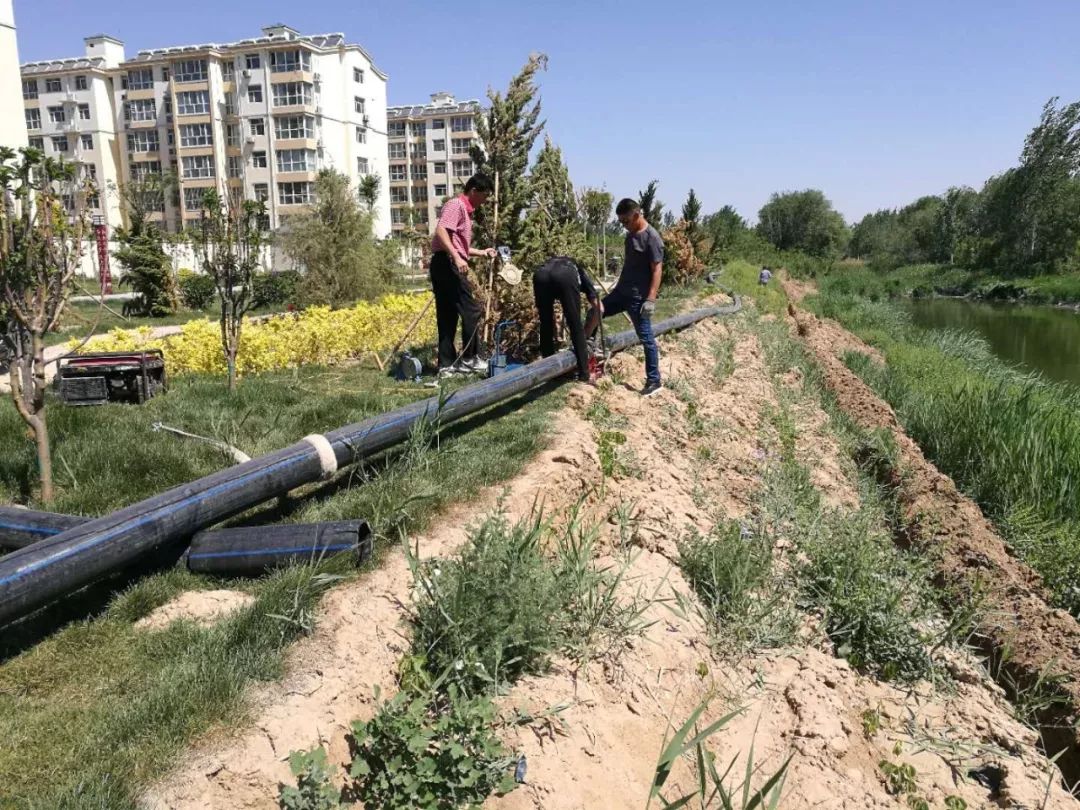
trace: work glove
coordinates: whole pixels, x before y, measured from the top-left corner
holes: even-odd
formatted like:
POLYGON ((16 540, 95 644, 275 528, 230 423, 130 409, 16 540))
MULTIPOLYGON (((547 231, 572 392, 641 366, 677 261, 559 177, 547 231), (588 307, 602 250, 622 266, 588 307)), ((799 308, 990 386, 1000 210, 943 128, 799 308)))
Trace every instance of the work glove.
POLYGON ((641 316, 651 319, 656 309, 656 302, 653 300, 647 300, 641 305, 641 316))

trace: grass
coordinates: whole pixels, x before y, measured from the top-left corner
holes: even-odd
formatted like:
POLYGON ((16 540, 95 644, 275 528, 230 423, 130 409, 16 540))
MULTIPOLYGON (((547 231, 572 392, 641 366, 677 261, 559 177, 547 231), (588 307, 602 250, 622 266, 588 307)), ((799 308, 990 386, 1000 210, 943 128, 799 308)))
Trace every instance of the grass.
MULTIPOLYGON (((296 569, 263 580, 223 583, 175 569, 144 578, 108 600, 98 616, 68 625, 0 665, 0 736, 9 743, 0 748, 0 805, 40 807, 130 807, 141 786, 167 769, 185 744, 215 726, 242 720, 245 691, 250 682, 278 678, 286 645, 309 627, 319 594, 331 582, 318 574, 355 575, 333 560, 326 571, 296 569), (134 629, 133 623, 183 590, 236 586, 256 597, 255 604, 210 630, 181 623, 152 634, 134 629)), ((170 393, 141 407, 115 405, 77 409, 49 406, 59 478, 58 510, 92 515, 103 513, 228 465, 219 450, 151 431, 151 424, 158 420, 204 435, 226 438, 253 456, 284 445, 310 432, 334 428, 430 394, 430 390, 394 383, 375 371, 355 368, 258 375, 243 380, 236 396, 228 397, 221 380, 192 376, 179 377, 170 393)), ((423 529, 445 505, 513 475, 545 442, 548 413, 562 401, 556 393, 502 408, 498 419, 478 420, 467 429, 445 428, 436 436, 420 431, 406 451, 343 473, 336 482, 311 488, 304 495, 246 517, 250 520, 326 520, 361 516, 373 520, 379 536, 396 539, 399 532, 423 529)), ((9 451, 0 462, 0 500, 32 502, 33 455, 10 403, 0 404, 0 436, 9 451)), ((7 633, 3 645, 10 657, 18 640, 7 633)))
POLYGON ((823 293, 813 304, 820 313, 836 319, 881 350, 887 362, 881 367, 861 353, 847 353, 844 361, 895 409, 905 428, 930 459, 984 509, 1018 553, 1043 576, 1056 604, 1080 616, 1080 392, 1075 387, 1051 383, 1036 375, 1027 375, 996 359, 983 341, 969 334, 918 330, 892 303, 867 301, 854 296, 823 293))

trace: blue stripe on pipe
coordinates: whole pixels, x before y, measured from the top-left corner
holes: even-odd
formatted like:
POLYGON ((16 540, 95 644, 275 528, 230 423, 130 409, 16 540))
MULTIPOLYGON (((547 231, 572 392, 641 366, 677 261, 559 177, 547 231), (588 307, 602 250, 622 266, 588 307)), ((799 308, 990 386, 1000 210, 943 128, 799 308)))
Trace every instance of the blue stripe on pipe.
POLYGON ((58 529, 29 525, 12 524, 0 522, 0 529, 11 529, 38 534, 52 535, 60 533, 63 529, 58 529))
POLYGON ((189 553, 188 559, 202 559, 245 556, 251 556, 271 554, 285 554, 289 553, 339 551, 352 549, 358 547, 357 542, 344 545, 327 546, 320 548, 315 548, 311 546, 298 547, 220 552, 189 553))
POLYGON ((228 481, 177 502, 168 507, 163 507, 136 520, 124 522, 104 533, 92 536, 85 541, 54 555, 26 565, 7 577, 0 579, 0 586, 17 580, 26 574, 30 573, 85 550, 92 548, 122 532, 149 522, 176 511, 189 503, 211 494, 217 494, 244 482, 251 477, 294 464, 305 459, 304 455, 283 460, 272 465, 253 470, 247 474, 228 481))

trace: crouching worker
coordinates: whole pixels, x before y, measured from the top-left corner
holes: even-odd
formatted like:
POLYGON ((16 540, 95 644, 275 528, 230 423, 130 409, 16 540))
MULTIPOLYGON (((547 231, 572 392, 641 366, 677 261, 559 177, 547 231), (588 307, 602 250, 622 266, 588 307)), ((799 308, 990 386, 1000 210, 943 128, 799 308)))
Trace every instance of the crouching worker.
POLYGON ((659 363, 659 350, 651 325, 662 278, 664 248, 661 236, 646 220, 637 201, 628 198, 620 201, 616 209, 616 215, 626 231, 623 267, 615 287, 603 300, 599 309, 590 313, 586 332, 591 336, 598 324, 600 316, 607 317, 626 312, 630 319, 644 351, 646 374, 645 386, 640 390, 642 395, 648 397, 660 391, 662 387, 659 363))
POLYGON ((482 314, 469 274, 469 258, 477 257, 495 258, 495 249, 480 250, 472 248, 472 213, 484 203, 495 188, 488 177, 478 174, 469 179, 462 194, 445 203, 433 237, 430 276, 435 303, 438 338, 438 358, 440 375, 455 373, 482 373, 486 371, 486 363, 480 355, 480 334, 482 314), (462 325, 462 347, 460 355, 455 353, 454 339, 459 317, 462 325))
POLYGON ((534 273, 533 284, 535 301, 539 316, 540 345, 542 356, 547 357, 555 353, 555 329, 554 304, 556 300, 560 302, 565 322, 570 333, 578 368, 577 379, 585 383, 590 380, 587 342, 581 316, 580 297, 583 291, 594 312, 602 311, 597 291, 588 275, 569 257, 559 256, 548 260, 534 273))

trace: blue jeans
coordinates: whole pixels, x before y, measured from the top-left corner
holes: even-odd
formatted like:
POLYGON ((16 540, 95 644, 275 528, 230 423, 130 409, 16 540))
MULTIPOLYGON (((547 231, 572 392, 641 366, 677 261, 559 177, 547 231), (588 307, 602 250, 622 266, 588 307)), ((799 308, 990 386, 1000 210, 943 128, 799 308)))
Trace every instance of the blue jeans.
POLYGON ((640 295, 623 291, 616 288, 603 299, 603 317, 605 318, 625 312, 629 315, 640 342, 644 350, 646 371, 646 384, 661 383, 658 346, 652 330, 651 318, 641 312, 645 299, 640 295))

